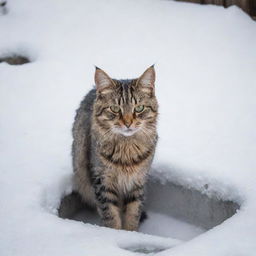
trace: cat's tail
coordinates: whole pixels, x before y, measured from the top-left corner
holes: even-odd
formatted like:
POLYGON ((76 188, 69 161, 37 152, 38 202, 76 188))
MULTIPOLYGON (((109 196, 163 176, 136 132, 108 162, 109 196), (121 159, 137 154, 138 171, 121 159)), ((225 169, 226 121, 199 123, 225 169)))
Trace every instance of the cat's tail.
POLYGON ((72 218, 72 216, 84 207, 84 204, 81 197, 77 192, 73 191, 72 193, 64 197, 61 201, 58 211, 58 216, 62 218, 72 218))

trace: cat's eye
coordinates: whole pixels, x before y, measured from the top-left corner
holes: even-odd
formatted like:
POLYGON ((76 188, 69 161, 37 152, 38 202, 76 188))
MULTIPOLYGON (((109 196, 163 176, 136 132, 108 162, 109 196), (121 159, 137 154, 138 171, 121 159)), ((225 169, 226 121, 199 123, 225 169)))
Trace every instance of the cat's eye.
POLYGON ((120 111, 120 107, 116 105, 111 105, 113 106, 110 106, 111 111, 115 113, 121 112, 120 111))
POLYGON ((135 111, 139 113, 143 111, 144 109, 144 105, 140 105, 135 107, 135 111))

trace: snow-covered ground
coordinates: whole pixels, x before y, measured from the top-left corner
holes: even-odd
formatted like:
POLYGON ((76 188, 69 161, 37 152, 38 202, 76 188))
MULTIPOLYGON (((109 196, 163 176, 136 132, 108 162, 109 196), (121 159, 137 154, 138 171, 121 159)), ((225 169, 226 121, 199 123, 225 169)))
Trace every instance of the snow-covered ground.
MULTIPOLYGON (((150 234, 165 237, 170 237, 184 241, 189 240, 199 235, 205 231, 205 229, 187 223, 170 216, 156 212, 151 211, 147 211, 147 219, 143 221, 140 227, 139 231, 146 234, 150 234)), ((85 209, 77 213, 74 218, 76 220, 98 225, 100 225, 100 220, 98 216, 94 211, 85 209)))
MULTIPOLYGON (((169 1, 151 0, 97 0, 61 0, 8 0, 8 14, 0 14, 0 58, 12 54, 21 54, 29 57, 32 62, 21 66, 12 66, 0 62, 0 153, 0 190, 1 194, 0 227, 0 255, 6 256, 79 255, 134 255, 145 252, 147 248, 158 255, 256 256, 256 156, 256 99, 255 73, 256 69, 256 23, 235 6, 227 9, 214 6, 203 6, 169 1), (152 63, 156 63, 157 79, 156 89, 160 106, 159 133, 160 137, 152 175, 191 188, 239 203, 241 207, 237 214, 223 223, 187 242, 178 235, 182 227, 170 221, 177 233, 168 238, 134 232, 118 231, 72 220, 64 220, 57 217, 57 208, 63 195, 71 192, 71 159, 70 155, 71 129, 75 111, 80 101, 93 84, 94 64, 104 69, 112 76, 118 78, 130 78, 139 76, 152 63)), ((158 221, 160 226, 162 217, 153 214, 155 219, 151 225, 158 221)))

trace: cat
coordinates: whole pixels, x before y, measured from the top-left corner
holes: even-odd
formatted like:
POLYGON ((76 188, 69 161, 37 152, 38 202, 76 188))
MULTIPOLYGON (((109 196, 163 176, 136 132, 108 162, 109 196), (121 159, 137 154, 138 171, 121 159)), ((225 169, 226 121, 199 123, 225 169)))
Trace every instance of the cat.
POLYGON ((97 208, 98 213, 104 226, 117 229, 123 229, 133 231, 137 231, 143 208, 145 184, 150 166, 153 159, 158 138, 157 129, 158 104, 155 94, 155 71, 154 66, 150 66, 138 79, 122 80, 112 79, 101 69, 96 66, 95 75, 95 80, 96 88, 92 89, 85 97, 77 111, 72 131, 73 135, 72 154, 75 187, 78 192, 86 203, 97 208))

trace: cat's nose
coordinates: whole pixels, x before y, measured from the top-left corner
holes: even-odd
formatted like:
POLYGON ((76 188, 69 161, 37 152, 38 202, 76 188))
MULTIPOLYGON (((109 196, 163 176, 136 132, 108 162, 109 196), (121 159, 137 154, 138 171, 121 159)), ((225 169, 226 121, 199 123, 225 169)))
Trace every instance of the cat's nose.
POLYGON ((132 118, 129 116, 125 116, 123 121, 125 126, 128 128, 131 126, 132 122, 132 118))
POLYGON ((132 122, 131 120, 125 120, 124 123, 127 128, 129 128, 131 126, 132 122))

